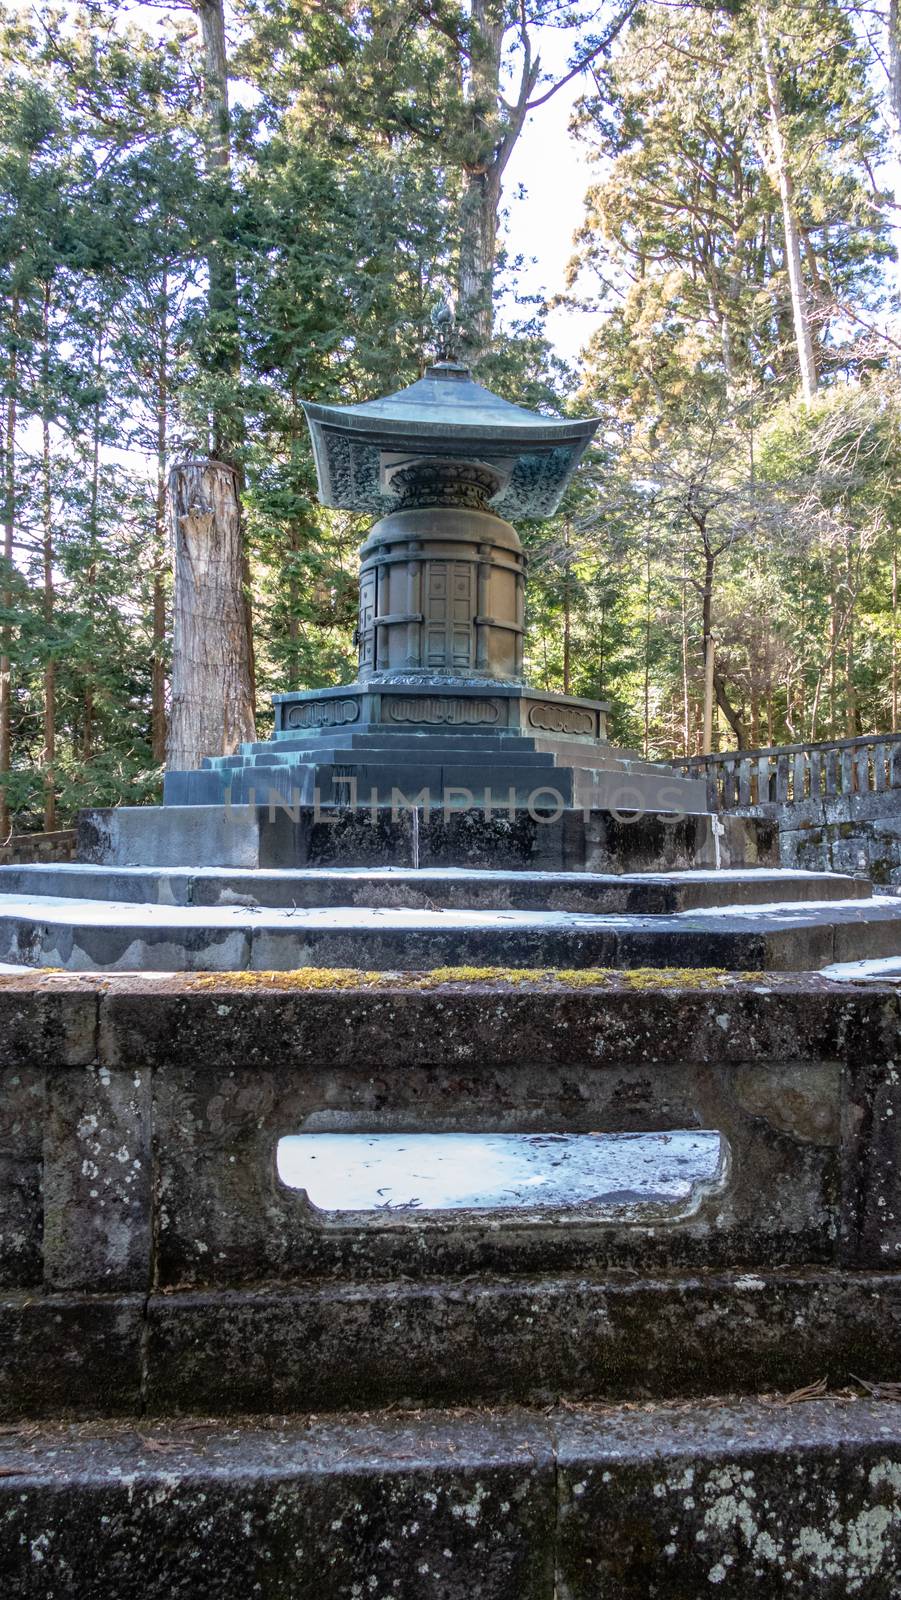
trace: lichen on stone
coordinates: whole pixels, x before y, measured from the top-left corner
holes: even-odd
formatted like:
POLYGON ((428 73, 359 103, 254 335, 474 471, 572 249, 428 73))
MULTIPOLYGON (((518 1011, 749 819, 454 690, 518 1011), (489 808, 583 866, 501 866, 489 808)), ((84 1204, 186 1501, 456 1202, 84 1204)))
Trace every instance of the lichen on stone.
POLYGON ((547 985, 576 989, 594 988, 631 990, 640 992, 665 989, 682 990, 720 989, 724 983, 761 980, 762 973, 733 973, 717 968, 651 968, 625 969, 594 968, 578 969, 481 967, 464 965, 454 967, 440 967, 421 972, 377 971, 310 967, 291 970, 208 973, 186 980, 186 988, 195 989, 283 990, 293 992, 330 991, 366 988, 399 988, 416 991, 457 984, 507 985, 516 988, 547 985))

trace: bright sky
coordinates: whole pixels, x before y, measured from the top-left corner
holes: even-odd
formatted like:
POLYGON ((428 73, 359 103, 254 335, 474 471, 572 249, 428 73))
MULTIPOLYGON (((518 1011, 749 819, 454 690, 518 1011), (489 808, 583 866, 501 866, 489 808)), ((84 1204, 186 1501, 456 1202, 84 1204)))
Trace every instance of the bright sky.
MULTIPOLYGON (((573 251, 573 235, 582 222, 584 197, 593 176, 585 145, 569 136, 568 123, 581 86, 575 82, 561 89, 551 100, 531 114, 511 158, 504 181, 503 207, 507 212, 505 235, 509 257, 521 254, 527 263, 519 281, 524 292, 541 292, 551 297, 565 288, 565 270, 573 251), (518 199, 520 185, 527 191, 518 199)), ((558 308, 550 314, 547 333, 563 358, 574 362, 599 321, 598 315, 558 308)))

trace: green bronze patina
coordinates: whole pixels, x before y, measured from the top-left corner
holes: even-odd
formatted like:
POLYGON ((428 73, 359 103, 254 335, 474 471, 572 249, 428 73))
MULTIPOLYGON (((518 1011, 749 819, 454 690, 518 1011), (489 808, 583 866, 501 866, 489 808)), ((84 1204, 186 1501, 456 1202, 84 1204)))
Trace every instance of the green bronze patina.
POLYGON ((461 462, 482 462, 494 469, 498 481, 487 505, 500 517, 544 518, 553 514, 577 464, 599 425, 599 419, 560 419, 534 412, 506 401, 475 381, 468 368, 454 361, 438 361, 419 381, 388 397, 350 406, 304 405, 313 440, 321 503, 327 506, 360 512, 385 513, 395 508, 401 496, 392 486, 391 469, 401 460, 430 457, 461 462))
POLYGON ((552 514, 598 425, 597 419, 571 420, 541 415, 504 400, 475 381, 467 367, 454 359, 451 312, 435 322, 440 336, 439 358, 419 381, 391 396, 351 406, 304 405, 313 441, 322 504, 379 516, 361 550, 358 676, 363 683, 411 675, 465 682, 521 683, 526 560, 518 534, 506 517, 546 518, 552 514))

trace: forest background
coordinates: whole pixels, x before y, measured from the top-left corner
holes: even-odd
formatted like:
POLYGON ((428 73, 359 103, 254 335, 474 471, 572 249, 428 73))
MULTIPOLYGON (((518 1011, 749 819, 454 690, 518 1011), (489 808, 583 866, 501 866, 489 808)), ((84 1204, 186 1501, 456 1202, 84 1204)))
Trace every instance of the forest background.
POLYGON ((465 352, 479 379, 509 398, 550 412, 600 415, 598 442, 552 523, 521 529, 529 554, 527 673, 534 685, 611 701, 613 739, 663 759, 701 749, 706 705, 715 747, 770 745, 898 728, 901 402, 894 232, 901 200, 901 35, 896 1, 824 0, 614 0, 582 5, 546 0, 242 0, 196 0, 190 5, 0 6, 0 832, 64 823, 80 806, 155 799, 165 758, 171 595, 165 482, 173 463, 210 454, 232 462, 241 483, 258 729, 267 730, 268 692, 351 680, 361 519, 320 508, 301 400, 358 402, 414 381, 431 359, 430 315, 446 295, 456 299, 465 352), (499 224, 512 157, 529 118, 537 126, 556 95, 574 107, 560 166, 579 162, 590 176, 564 295, 525 293, 529 265, 506 254, 499 224), (554 348, 547 327, 589 312, 594 331, 579 355, 554 348))

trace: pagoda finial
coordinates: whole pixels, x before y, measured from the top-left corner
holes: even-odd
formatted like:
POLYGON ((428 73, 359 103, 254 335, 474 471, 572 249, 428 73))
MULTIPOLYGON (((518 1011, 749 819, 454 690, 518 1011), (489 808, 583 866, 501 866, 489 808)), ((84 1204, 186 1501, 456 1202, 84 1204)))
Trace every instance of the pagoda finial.
POLYGON ((456 362, 458 355, 458 330, 454 308, 448 300, 443 298, 432 310, 430 320, 434 330, 435 344, 435 357, 437 362, 456 362))

